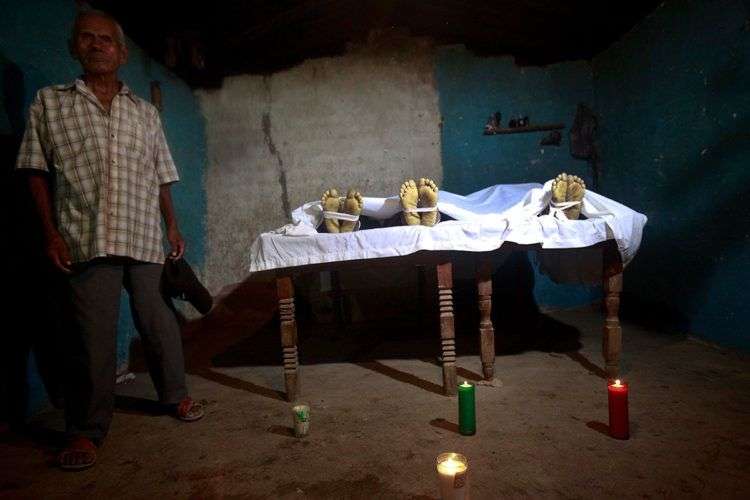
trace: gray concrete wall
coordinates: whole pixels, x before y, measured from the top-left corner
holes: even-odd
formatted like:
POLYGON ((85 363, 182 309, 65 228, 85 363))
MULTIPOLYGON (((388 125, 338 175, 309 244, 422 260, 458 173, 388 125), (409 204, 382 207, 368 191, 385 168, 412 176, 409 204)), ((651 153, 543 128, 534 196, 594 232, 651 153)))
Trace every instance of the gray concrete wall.
POLYGON ((276 228, 289 221, 289 212, 305 202, 318 199, 327 188, 335 187, 342 192, 353 186, 366 196, 388 196, 397 194, 400 184, 407 178, 431 177, 441 184, 442 178, 438 98, 433 76, 434 50, 429 41, 399 36, 374 34, 366 44, 351 49, 341 57, 310 60, 289 70, 268 76, 239 76, 226 79, 221 89, 197 91, 206 122, 208 165, 206 180, 207 200, 207 235, 206 282, 214 294, 225 286, 242 280, 246 275, 248 251, 253 240, 261 232, 276 228))

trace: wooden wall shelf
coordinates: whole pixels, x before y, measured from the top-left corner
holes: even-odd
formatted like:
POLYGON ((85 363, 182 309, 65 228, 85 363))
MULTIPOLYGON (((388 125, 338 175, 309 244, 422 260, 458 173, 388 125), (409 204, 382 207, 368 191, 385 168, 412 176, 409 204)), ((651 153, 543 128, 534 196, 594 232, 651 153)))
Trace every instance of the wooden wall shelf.
POLYGON ((565 128, 564 124, 550 124, 548 125, 532 125, 524 127, 508 128, 502 128, 496 129, 491 132, 485 131, 483 135, 492 135, 509 134, 520 133, 533 132, 546 131, 557 130, 565 128))

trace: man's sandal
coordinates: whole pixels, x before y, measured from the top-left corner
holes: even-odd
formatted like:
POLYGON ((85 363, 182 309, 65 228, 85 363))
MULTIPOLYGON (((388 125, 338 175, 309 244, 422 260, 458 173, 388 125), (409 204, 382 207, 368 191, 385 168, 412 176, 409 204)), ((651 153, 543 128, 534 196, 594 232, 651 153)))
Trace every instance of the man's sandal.
POLYGON ((96 462, 96 447, 92 441, 85 437, 80 436, 71 439, 66 448, 60 452, 57 458, 59 467, 64 470, 71 471, 80 471, 92 467, 96 462))
POLYGON ((182 421, 189 422, 200 420, 204 415, 204 408, 202 404, 194 401, 191 397, 186 397, 176 406, 175 413, 175 417, 182 421))

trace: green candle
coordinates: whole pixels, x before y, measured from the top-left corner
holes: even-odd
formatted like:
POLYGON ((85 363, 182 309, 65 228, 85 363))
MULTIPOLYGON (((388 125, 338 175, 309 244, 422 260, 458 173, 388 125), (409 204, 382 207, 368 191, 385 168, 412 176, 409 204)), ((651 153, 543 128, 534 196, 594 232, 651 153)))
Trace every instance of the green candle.
POLYGON ((474 386, 465 381, 458 386, 459 418, 459 432, 463 435, 474 435, 476 431, 475 400, 475 390, 474 386))

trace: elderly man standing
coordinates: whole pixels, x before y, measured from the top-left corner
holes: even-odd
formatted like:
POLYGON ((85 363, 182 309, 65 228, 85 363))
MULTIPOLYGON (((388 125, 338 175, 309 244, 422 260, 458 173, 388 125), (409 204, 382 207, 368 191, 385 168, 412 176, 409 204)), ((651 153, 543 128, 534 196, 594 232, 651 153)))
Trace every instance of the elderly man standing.
POLYGON ((76 18, 70 43, 71 54, 83 67, 83 76, 69 84, 41 88, 30 108, 28 124, 15 167, 29 173, 30 188, 44 227, 47 254, 56 268, 69 277, 74 334, 68 341, 65 405, 68 445, 59 455, 59 465, 65 469, 82 469, 95 464, 97 450, 108 431, 113 414, 116 361, 116 334, 122 285, 129 293, 134 322, 142 338, 148 367, 162 404, 177 418, 190 422, 203 417, 203 408, 187 396, 180 332, 174 313, 163 299, 159 289, 164 258, 160 212, 163 216, 171 249, 170 258, 181 259, 186 245, 179 231, 169 189, 178 178, 156 108, 135 95, 117 76, 118 69, 126 62, 128 53, 122 29, 112 17, 100 11, 85 11, 76 18))

